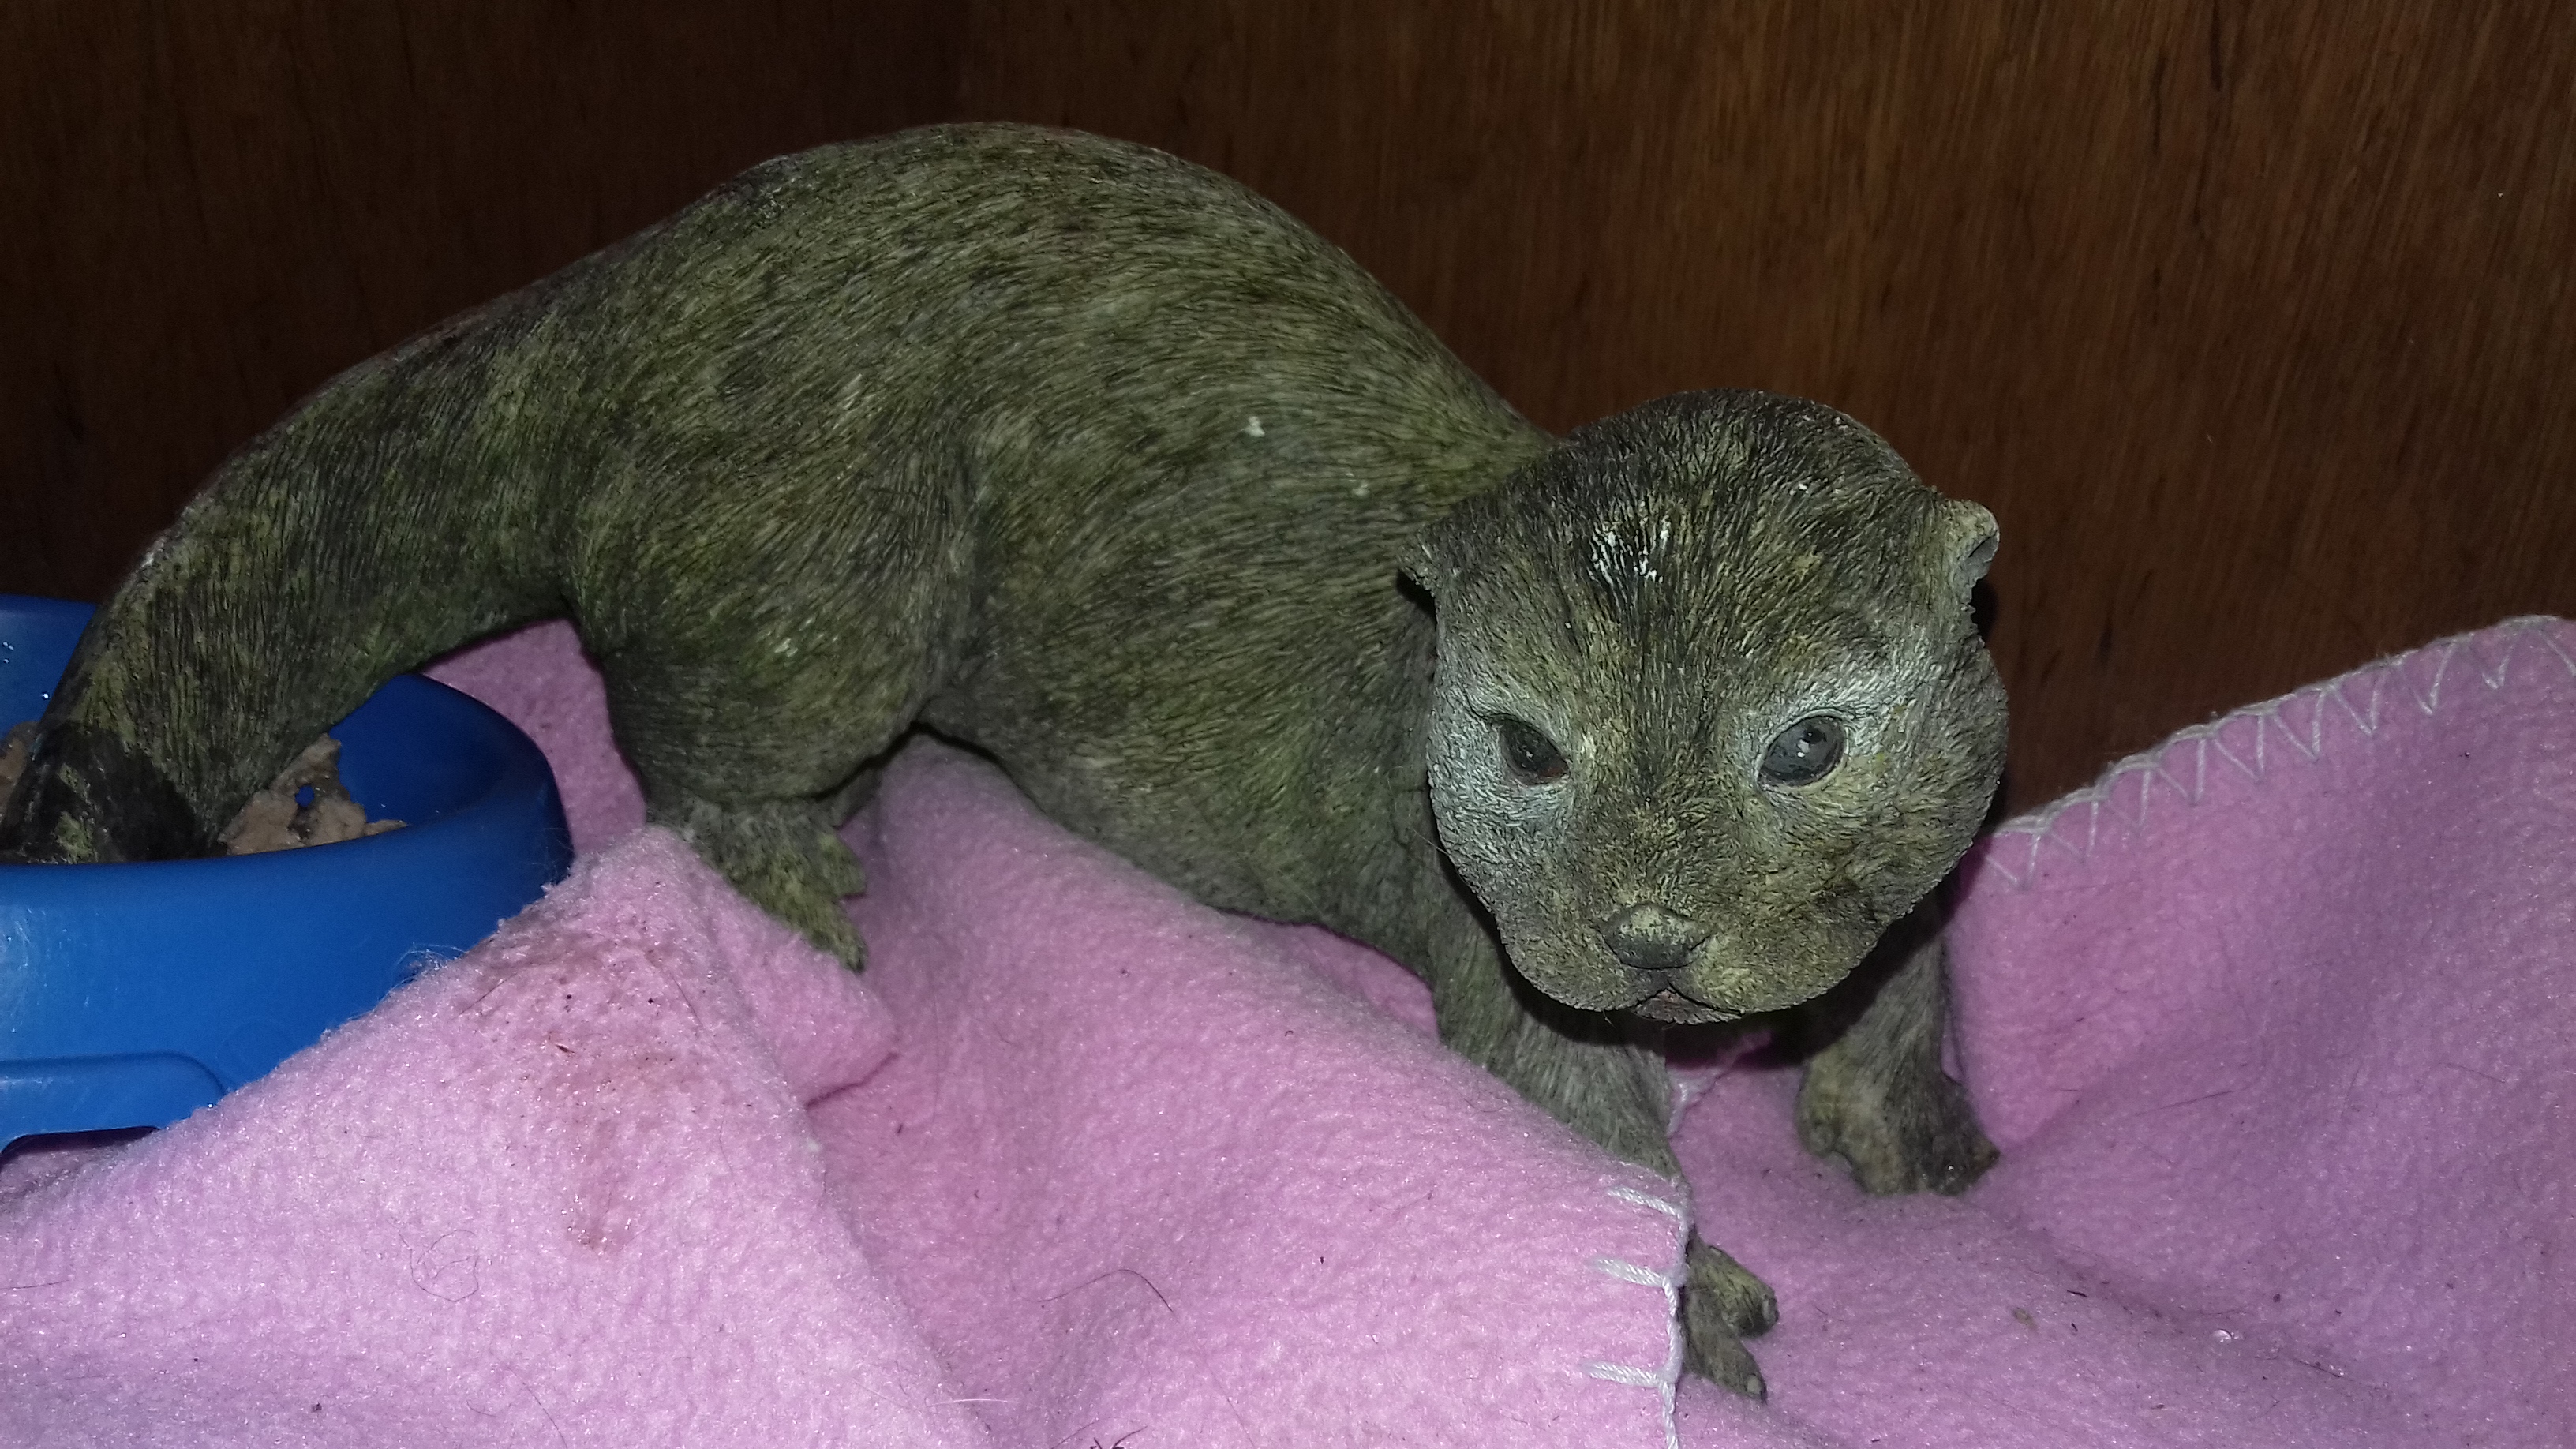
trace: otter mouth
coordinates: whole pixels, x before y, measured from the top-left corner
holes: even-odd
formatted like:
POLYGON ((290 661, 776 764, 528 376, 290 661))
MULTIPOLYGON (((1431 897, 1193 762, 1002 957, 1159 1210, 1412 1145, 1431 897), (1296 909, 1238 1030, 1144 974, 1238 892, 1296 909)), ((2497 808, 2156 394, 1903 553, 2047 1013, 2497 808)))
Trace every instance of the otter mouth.
POLYGON ((1655 992, 1632 1005, 1629 1010, 1637 1015, 1657 1022, 1685 1025, 1708 1024, 1736 1020, 1739 1014, 1707 1005, 1668 987, 1655 992))

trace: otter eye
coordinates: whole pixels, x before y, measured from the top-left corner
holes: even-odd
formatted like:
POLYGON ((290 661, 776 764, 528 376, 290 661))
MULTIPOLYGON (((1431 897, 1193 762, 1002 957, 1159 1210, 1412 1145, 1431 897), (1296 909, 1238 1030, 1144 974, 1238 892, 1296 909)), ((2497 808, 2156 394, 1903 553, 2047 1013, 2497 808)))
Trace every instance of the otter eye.
POLYGON ((1529 785, 1552 783, 1568 772, 1568 764, 1558 747, 1536 728, 1518 719, 1503 717, 1493 721, 1507 768, 1517 782, 1529 785))
POLYGON ((1844 748, 1845 732, 1842 722, 1828 715, 1815 715, 1797 721, 1781 732, 1767 748, 1759 769, 1765 783, 1789 786, 1809 785, 1825 776, 1838 764, 1844 748))

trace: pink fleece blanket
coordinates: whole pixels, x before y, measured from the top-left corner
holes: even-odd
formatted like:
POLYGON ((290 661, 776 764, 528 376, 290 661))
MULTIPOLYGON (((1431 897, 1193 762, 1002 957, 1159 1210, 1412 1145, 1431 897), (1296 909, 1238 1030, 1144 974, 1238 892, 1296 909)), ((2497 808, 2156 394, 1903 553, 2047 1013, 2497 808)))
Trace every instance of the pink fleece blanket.
POLYGON ((1870 1200, 1795 1147, 1785 1073, 1733 1067, 1704 1082, 1677 1133, 1705 1229, 1780 1290, 1782 1324, 1759 1348, 1774 1400, 1758 1408, 1675 1378, 1668 1303, 1686 1191, 1610 1161, 1432 1043, 1422 991, 1388 962, 1325 936, 1211 913, 1039 819, 995 772, 955 752, 916 746, 849 832, 874 880, 857 913, 873 966, 852 979, 747 906, 642 814, 605 734, 596 682, 558 625, 482 647, 439 672, 518 718, 555 760, 584 859, 573 878, 499 934, 245 1090, 169 1131, 113 1147, 23 1147, 0 1163, 0 1444, 1233 1446, 2562 1445, 2576 1442, 2575 1104, 2576 628, 2532 620, 2443 644, 2195 730, 1979 846, 1957 923, 1962 1063, 2005 1161, 1965 1199, 1870 1200))

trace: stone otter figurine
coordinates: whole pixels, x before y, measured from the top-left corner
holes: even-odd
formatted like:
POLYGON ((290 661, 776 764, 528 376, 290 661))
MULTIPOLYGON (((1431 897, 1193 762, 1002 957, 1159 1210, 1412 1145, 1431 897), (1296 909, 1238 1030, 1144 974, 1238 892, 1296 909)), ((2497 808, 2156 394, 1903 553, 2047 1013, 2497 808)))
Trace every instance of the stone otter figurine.
MULTIPOLYGON (((1342 253, 1234 183, 1151 150, 1043 129, 964 125, 769 162, 657 227, 345 373, 229 461, 96 616, 60 686, 0 827, 0 849, 37 862, 192 856, 277 768, 394 673, 513 624, 569 615, 606 679, 615 733, 651 808, 748 896, 855 965, 861 948, 837 902, 863 882, 833 831, 897 739, 917 722, 988 752, 1053 817, 1220 907, 1325 926, 1391 954, 1428 980, 1444 1040, 1616 1155, 1672 1175, 1667 1074, 1639 1032, 1776 1011, 1824 993, 1925 897, 1967 846, 1999 779, 2004 706, 1968 603, 1997 538, 1986 511, 1933 494, 1873 434, 1823 406, 1750 392, 1678 395, 1552 441, 1520 418, 1342 253)), ((1938 935, 1923 929, 1865 1012, 1807 1065, 1799 1129, 1873 1190, 1960 1189, 1994 1156, 1940 1060, 1947 1002, 1938 935)), ((1757 1397, 1763 1384, 1740 1339, 1773 1322, 1769 1289, 1695 1236, 1683 1302, 1691 1367, 1757 1397)))

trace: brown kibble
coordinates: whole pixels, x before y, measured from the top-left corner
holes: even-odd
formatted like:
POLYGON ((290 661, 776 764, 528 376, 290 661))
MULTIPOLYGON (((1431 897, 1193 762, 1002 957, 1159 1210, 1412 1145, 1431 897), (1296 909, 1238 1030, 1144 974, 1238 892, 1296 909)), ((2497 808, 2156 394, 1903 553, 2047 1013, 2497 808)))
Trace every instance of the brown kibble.
POLYGON ((326 735, 309 746, 263 790, 252 798, 219 837, 228 855, 242 855, 350 840, 400 827, 405 823, 395 820, 368 821, 363 808, 348 793, 336 770, 340 743, 326 735))
MULTIPOLYGON (((252 797, 218 837, 226 855, 241 855, 338 842, 401 828, 405 822, 390 819, 370 821, 340 780, 337 768, 339 743, 327 735, 306 748, 270 785, 252 797), (310 799, 299 805, 298 796, 309 788, 310 799)), ((25 768, 38 724, 30 720, 11 727, 0 747, 0 800, 4 800, 25 768)))

